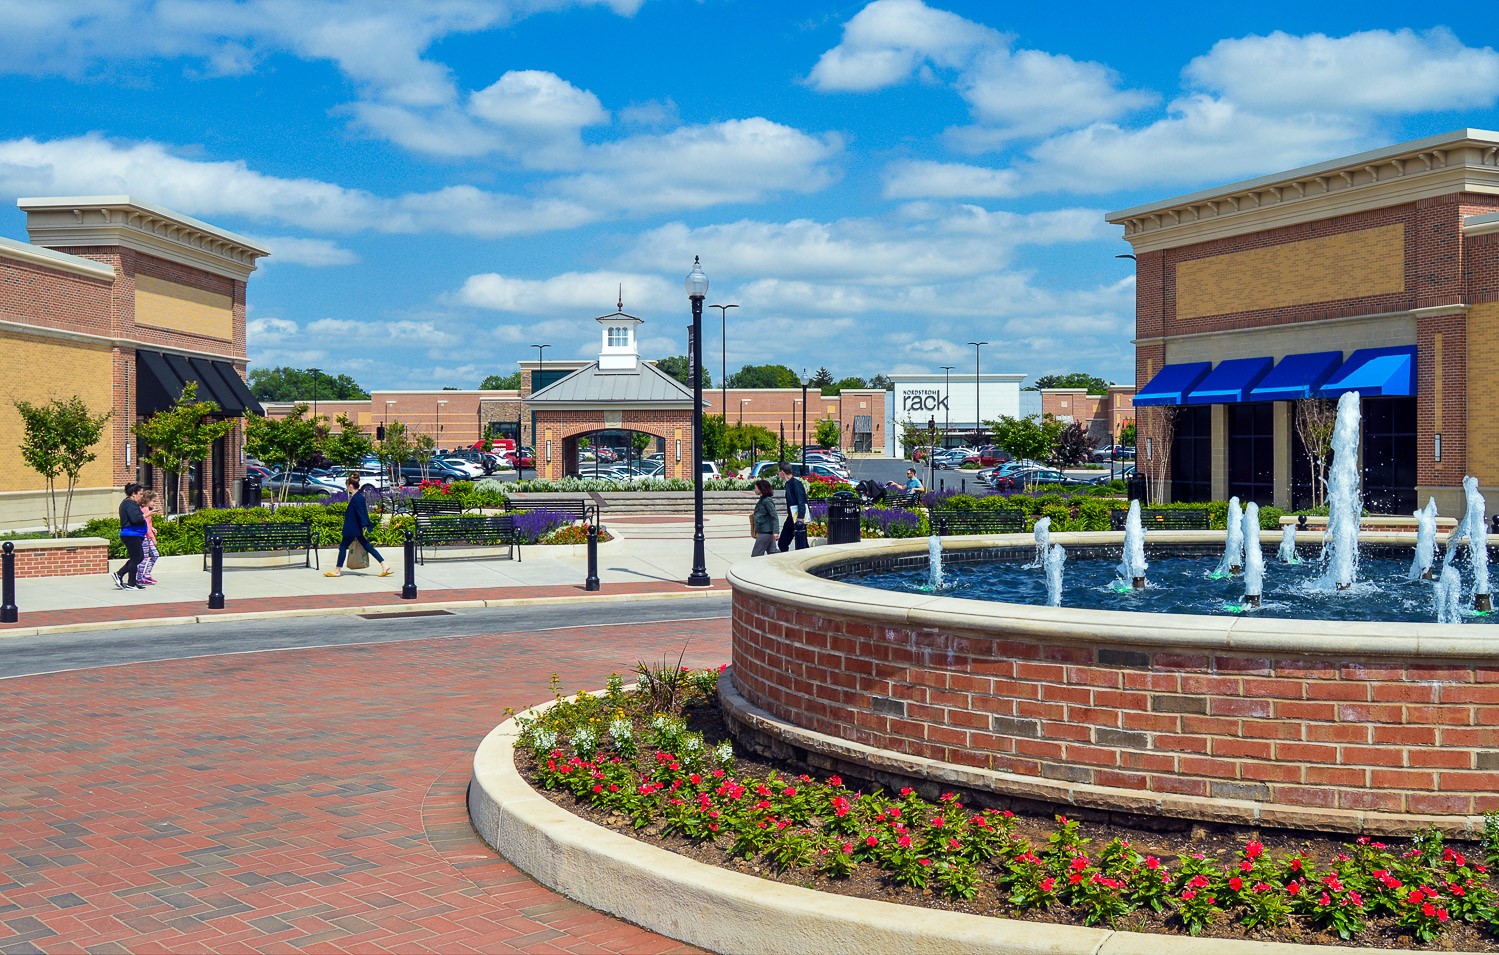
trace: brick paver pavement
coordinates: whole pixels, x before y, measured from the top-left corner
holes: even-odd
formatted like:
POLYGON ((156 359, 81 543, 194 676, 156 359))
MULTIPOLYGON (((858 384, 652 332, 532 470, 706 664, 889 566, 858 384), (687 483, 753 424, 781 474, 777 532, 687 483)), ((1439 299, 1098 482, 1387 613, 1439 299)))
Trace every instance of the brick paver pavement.
POLYGON ((683 946, 570 902, 538 886, 494 854, 469 828, 464 798, 473 749, 505 713, 545 699, 553 672, 571 689, 601 686, 608 673, 687 648, 688 663, 713 666, 727 659, 727 622, 715 620, 585 628, 252 654, 86 670, 0 681, 0 952, 288 951, 685 952, 683 946))

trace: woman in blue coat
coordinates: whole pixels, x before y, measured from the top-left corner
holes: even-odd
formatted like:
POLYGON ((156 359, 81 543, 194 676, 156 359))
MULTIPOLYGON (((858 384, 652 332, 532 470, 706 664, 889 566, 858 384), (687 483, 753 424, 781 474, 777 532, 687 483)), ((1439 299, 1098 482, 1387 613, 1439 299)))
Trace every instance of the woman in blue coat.
POLYGON ((390 575, 392 571, 389 565, 366 537, 366 531, 373 528, 366 500, 360 490, 360 479, 352 474, 346 478, 349 500, 345 515, 336 569, 324 573, 329 577, 342 576, 342 571, 350 546, 357 540, 369 556, 381 564, 381 578, 390 575))

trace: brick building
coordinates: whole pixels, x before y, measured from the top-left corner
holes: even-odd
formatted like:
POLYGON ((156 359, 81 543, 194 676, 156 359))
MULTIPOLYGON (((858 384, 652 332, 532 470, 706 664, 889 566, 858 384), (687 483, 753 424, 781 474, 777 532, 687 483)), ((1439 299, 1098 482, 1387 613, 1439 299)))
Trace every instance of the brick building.
MULTIPOLYGON (((0 352, 6 389, 0 418, 0 527, 40 526, 43 522, 43 479, 23 464, 18 449, 24 429, 12 402, 81 397, 95 413, 113 411, 95 460, 84 469, 73 505, 73 520, 114 515, 121 485, 130 479, 174 490, 142 464, 132 438, 131 425, 174 402, 186 381, 197 381, 199 398, 215 401, 227 418, 260 409, 244 384, 246 357, 245 293, 248 278, 267 251, 230 232, 124 196, 21 198, 17 205, 26 213, 29 244, 0 238, 0 352)), ((194 505, 226 503, 241 472, 242 429, 237 428, 186 476, 194 505)))
POLYGON ((1306 399, 1361 393, 1364 505, 1376 512, 1408 512, 1432 495, 1446 515, 1459 511, 1463 475, 1476 475, 1487 494, 1499 483, 1499 444, 1492 432, 1499 406, 1492 369, 1499 367, 1499 133, 1466 129, 1112 213, 1137 255, 1137 395, 1140 465, 1180 501, 1237 496, 1285 507, 1304 507, 1311 497, 1312 473, 1296 426, 1306 399))
POLYGON ((1135 420, 1133 385, 1110 385, 1104 395, 1089 395, 1086 388, 1063 388, 1041 389, 1042 413, 1068 424, 1077 423, 1082 426, 1092 447, 1103 449, 1118 442, 1123 428, 1135 420))

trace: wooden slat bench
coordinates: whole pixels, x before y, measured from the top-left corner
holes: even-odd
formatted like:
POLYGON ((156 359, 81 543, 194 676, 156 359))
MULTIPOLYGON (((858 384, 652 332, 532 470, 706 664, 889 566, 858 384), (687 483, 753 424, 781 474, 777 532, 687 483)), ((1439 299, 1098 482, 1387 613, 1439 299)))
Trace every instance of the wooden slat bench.
POLYGON ((310 524, 306 522, 273 521, 261 523, 207 525, 204 530, 205 536, 203 569, 207 570, 214 537, 220 539, 223 553, 242 553, 281 550, 304 551, 306 556, 305 566, 312 567, 318 559, 310 524))
POLYGON ((997 533, 1019 533, 1025 530, 1025 513, 1017 508, 971 510, 935 509, 931 511, 929 521, 933 533, 940 536, 997 533))
MULTIPOLYGON (((1210 525, 1209 512, 1206 508, 1161 508, 1141 507, 1141 522, 1144 530, 1208 530, 1210 525)), ((1116 531, 1124 530, 1127 522, 1128 513, 1126 509, 1116 508, 1110 512, 1111 528, 1116 531)))

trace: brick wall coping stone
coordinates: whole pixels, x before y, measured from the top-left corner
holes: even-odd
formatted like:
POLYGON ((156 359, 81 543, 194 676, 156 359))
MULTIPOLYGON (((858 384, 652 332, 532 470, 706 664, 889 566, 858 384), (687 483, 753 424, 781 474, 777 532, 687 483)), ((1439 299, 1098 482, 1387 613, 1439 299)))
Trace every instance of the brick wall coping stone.
MULTIPOLYGON (((849 561, 925 555, 927 540, 910 538, 820 547, 736 563, 727 576, 732 588, 805 610, 897 624, 997 631, 1012 636, 1054 639, 1071 644, 1122 644, 1168 651, 1191 650, 1273 653, 1308 656, 1480 661, 1499 664, 1499 641, 1456 625, 1278 619, 1057 608, 886 591, 828 580, 814 575, 817 569, 849 561)), ((943 548, 950 551, 1003 547, 1034 548, 1032 534, 944 537, 943 548)), ((1147 532, 1146 544, 1222 544, 1223 531, 1147 532)), ((1065 546, 1123 546, 1122 532, 1053 533, 1051 542, 1065 546)), ((1364 543, 1414 546, 1415 534, 1371 533, 1360 535, 1364 543)))
POLYGON ((59 549, 75 550, 80 548, 101 547, 108 547, 109 541, 103 538, 87 537, 79 538, 60 538, 20 539, 12 541, 17 552, 59 549))
MULTIPOLYGON (((947 955, 952 952, 996 955, 1157 955, 1165 944, 1178 955, 1327 955, 1324 946, 1156 935, 994 918, 836 895, 762 879, 699 862, 596 825, 569 812, 532 788, 515 766, 514 753, 521 718, 535 716, 553 704, 548 702, 502 723, 487 735, 476 751, 468 799, 470 820, 483 840, 529 876, 569 898, 667 936, 715 952, 760 955, 824 955, 831 951, 857 951, 881 955, 947 955)), ((1392 949, 1346 949, 1355 952, 1397 955, 1392 949)))

